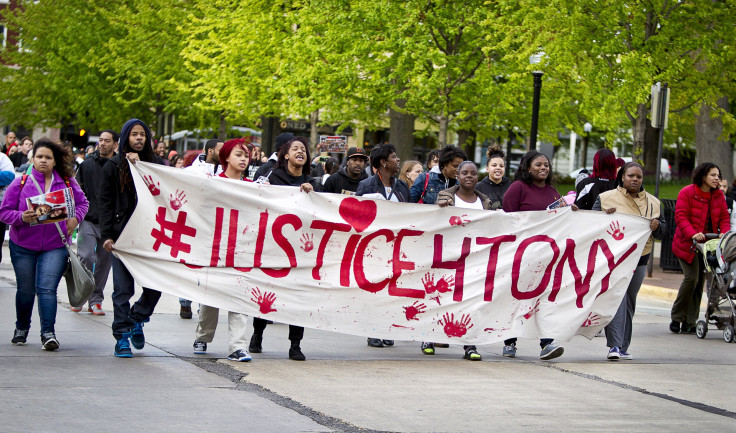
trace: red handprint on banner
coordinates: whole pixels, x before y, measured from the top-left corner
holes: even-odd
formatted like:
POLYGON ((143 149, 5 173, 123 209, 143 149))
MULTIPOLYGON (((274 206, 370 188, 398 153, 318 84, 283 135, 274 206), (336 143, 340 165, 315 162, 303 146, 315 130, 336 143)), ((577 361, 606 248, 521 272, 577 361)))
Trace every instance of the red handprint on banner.
POLYGON ((539 311, 540 300, 538 298, 537 300, 533 307, 526 313, 525 313, 523 317, 528 320, 529 319, 537 312, 539 311))
POLYGON ((426 273, 421 281, 424 286, 426 294, 431 294, 436 291, 440 293, 446 293, 452 290, 452 286, 454 285, 454 276, 446 277, 441 277, 435 285, 434 274, 430 273, 426 273))
POLYGON ((275 303, 276 298, 275 294, 271 292, 267 292, 262 293, 258 287, 251 290, 251 300, 259 306, 259 310, 262 314, 266 314, 277 311, 275 308, 272 308, 274 301, 275 303))
POLYGON ((461 337, 465 335, 469 329, 473 327, 473 324, 471 324, 471 317, 468 315, 463 315, 460 319, 456 321, 454 317, 454 313, 445 313, 443 318, 438 322, 443 325, 445 334, 449 337, 461 337))
POLYGON ((416 316, 419 314, 424 313, 426 309, 426 305, 417 301, 411 305, 407 307, 402 307, 405 311, 405 315, 407 320, 420 320, 416 316))
POLYGON ((305 233, 306 234, 303 234, 300 240, 302 244, 300 248, 304 251, 307 252, 311 251, 314 247, 313 242, 313 236, 314 235, 305 233))
POLYGON ((611 222, 609 228, 611 229, 606 232, 611 235, 613 239, 618 241, 623 239, 624 237, 624 233, 625 227, 621 227, 618 221, 611 222))
POLYGON ((460 226, 458 225, 465 226, 471 220, 467 219, 462 219, 468 215, 464 215, 460 216, 452 216, 449 220, 450 225, 453 226, 460 226))
POLYGON ((601 323, 600 320, 601 319, 599 315, 590 312, 588 316, 581 326, 582 327, 588 327, 598 325, 601 323))
POLYGON ((424 286, 426 293, 429 294, 436 292, 436 288, 434 280, 434 274, 428 273, 426 273, 424 277, 421 280, 424 286))
POLYGON ((156 182, 155 185, 151 175, 147 175, 149 176, 143 176, 143 180, 146 185, 148 188, 152 196, 156 196, 160 194, 161 191, 159 190, 160 182, 156 182))
POLYGON ((177 189, 175 194, 170 194, 170 205, 173 210, 178 210, 187 202, 186 195, 184 191, 180 191, 177 189))
POLYGON ((444 277, 440 278, 435 286, 436 290, 440 293, 446 293, 451 291, 454 284, 454 276, 451 276, 446 278, 444 277))

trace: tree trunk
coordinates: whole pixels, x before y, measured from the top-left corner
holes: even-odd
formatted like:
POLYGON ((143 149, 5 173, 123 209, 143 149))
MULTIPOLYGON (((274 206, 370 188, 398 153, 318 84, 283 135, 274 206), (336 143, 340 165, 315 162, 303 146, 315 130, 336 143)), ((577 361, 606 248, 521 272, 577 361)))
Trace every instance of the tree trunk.
MULTIPOLYGON (((696 164, 707 162, 712 162, 718 165, 721 171, 722 177, 730 181, 734 178, 733 162, 732 164, 733 154, 729 139, 723 141, 720 137, 723 132, 723 123, 721 117, 712 117, 713 109, 706 105, 702 105, 699 113, 696 117, 695 130, 697 155, 696 158, 696 164)), ((730 105, 727 97, 721 97, 717 103, 718 107, 728 111, 730 105)))
POLYGON ((475 131, 469 130, 457 130, 458 138, 458 146, 464 150, 467 153, 469 160, 474 160, 475 156, 475 152, 477 135, 475 131))
POLYGON ((645 119, 645 127, 644 149, 643 156, 645 172, 647 174, 655 175, 659 161, 657 157, 658 153, 659 129, 657 128, 653 128, 649 119, 645 119))
POLYGON ((680 170, 680 166, 681 152, 682 144, 679 138, 676 142, 675 155, 674 161, 672 165, 672 174, 673 178, 678 177, 679 179, 680 170))
POLYGON ((319 109, 311 112, 310 117, 310 151, 312 155, 316 155, 316 151, 317 145, 319 141, 318 124, 319 120, 319 109))
POLYGON ((447 138, 449 119, 444 113, 439 116, 438 122, 439 124, 438 143, 438 147, 441 148, 447 145, 447 138))
POLYGON ((642 160, 644 148, 647 119, 647 104, 639 104, 637 107, 636 117, 632 121, 633 138, 632 159, 634 161, 642 160))
POLYGON ((225 114, 224 110, 220 112, 219 116, 218 139, 224 141, 227 137, 227 123, 225 114))
POLYGON ((394 101, 396 108, 392 107, 389 108, 390 126, 390 143, 396 146, 397 154, 402 161, 413 159, 416 157, 414 151, 414 129, 416 116, 399 110, 405 107, 406 100, 398 99, 394 101))

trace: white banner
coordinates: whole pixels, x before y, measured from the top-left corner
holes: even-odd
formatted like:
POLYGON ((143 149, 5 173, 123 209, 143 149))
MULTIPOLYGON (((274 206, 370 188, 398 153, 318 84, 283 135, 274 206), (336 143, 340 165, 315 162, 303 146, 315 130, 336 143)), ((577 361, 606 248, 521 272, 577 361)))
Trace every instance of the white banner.
POLYGON ((634 216, 562 209, 534 212, 507 213, 371 200, 332 194, 304 193, 295 187, 260 185, 221 178, 208 178, 164 166, 138 162, 132 171, 138 193, 137 209, 115 245, 116 253, 140 285, 213 306, 294 325, 386 339, 475 344, 494 343, 509 337, 570 339, 575 333, 592 337, 616 312, 650 232, 648 220, 634 216))

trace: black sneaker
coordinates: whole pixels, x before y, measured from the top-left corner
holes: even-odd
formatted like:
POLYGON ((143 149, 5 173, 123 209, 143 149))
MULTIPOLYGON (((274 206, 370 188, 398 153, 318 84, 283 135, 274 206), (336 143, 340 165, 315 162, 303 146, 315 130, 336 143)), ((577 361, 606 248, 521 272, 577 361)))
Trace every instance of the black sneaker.
POLYGON ((382 343, 386 346, 394 346, 394 340, 382 340, 382 343))
POLYGON ((680 332, 680 323, 676 321, 671 321, 669 328, 672 333, 676 333, 676 334, 680 332))
POLYGON ((134 326, 130 332, 130 343, 135 349, 140 350, 144 348, 145 344, 145 337, 143 331, 143 326, 144 326, 143 322, 136 322, 134 326))
POLYGON ((191 319, 192 317, 192 313, 191 306, 183 306, 183 304, 180 308, 180 318, 185 319, 191 319))
POLYGON ((248 350, 252 353, 262 353, 262 341, 263 335, 261 334, 253 334, 251 337, 248 350))
POLYGON ((11 342, 15 345, 26 345, 27 343, 27 338, 29 331, 30 330, 23 330, 15 329, 13 338, 12 338, 11 342))
POLYGON ((480 361, 482 360, 482 356, 478 353, 476 347, 472 346, 465 349, 464 359, 465 359, 473 361, 480 361))
POLYGON ((685 334, 695 334, 696 332, 696 326, 691 324, 683 323, 682 324, 680 332, 680 333, 685 334))
POLYGON ((305 361, 306 359, 305 355, 302 352, 299 345, 297 344, 293 344, 289 350, 289 358, 296 361, 305 361))
POLYGON ((377 338, 367 338, 367 345, 370 347, 384 347, 384 344, 382 340, 377 338))
POLYGON ((41 335, 42 346, 45 350, 49 351, 53 351, 59 349, 59 344, 54 332, 46 332, 41 335))

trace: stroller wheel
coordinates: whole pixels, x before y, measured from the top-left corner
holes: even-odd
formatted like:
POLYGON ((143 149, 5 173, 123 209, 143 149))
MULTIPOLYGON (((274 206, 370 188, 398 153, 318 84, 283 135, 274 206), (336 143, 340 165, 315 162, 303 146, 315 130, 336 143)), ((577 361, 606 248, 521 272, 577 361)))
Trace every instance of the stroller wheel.
POLYGON ((723 334, 724 342, 725 340, 728 344, 734 341, 734 327, 729 324, 724 327, 723 334))
POLYGON ((697 337, 701 339, 705 338, 706 335, 708 330, 708 326, 706 322, 702 320, 699 320, 696 324, 696 333, 697 337))

